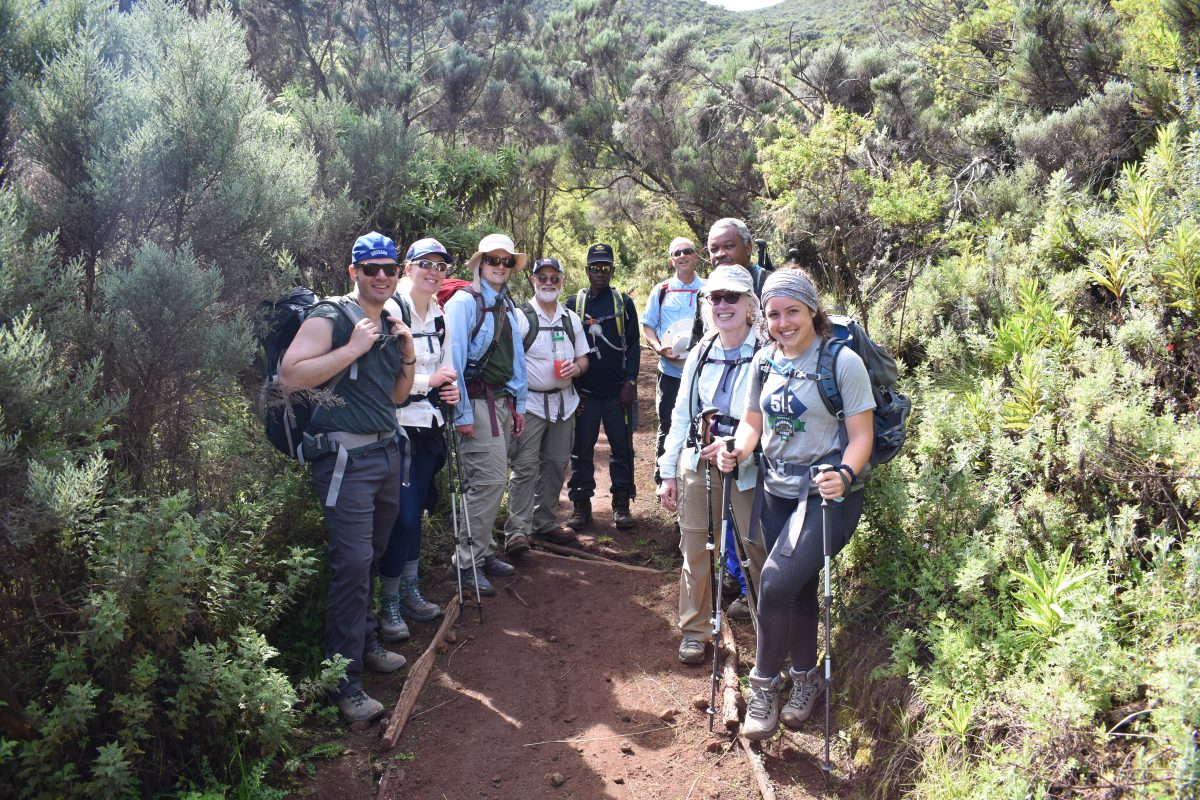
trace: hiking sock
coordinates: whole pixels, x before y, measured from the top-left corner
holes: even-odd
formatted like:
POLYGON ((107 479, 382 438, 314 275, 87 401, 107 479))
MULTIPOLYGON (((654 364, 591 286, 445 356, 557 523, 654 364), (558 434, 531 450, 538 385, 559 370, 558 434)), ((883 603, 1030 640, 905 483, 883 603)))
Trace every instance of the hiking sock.
POLYGON ((419 560, 411 560, 404 563, 402 573, 402 577, 407 578, 417 578, 419 573, 419 560))
POLYGON ((401 581, 401 577, 387 577, 380 574, 381 595, 395 595, 399 594, 401 581))

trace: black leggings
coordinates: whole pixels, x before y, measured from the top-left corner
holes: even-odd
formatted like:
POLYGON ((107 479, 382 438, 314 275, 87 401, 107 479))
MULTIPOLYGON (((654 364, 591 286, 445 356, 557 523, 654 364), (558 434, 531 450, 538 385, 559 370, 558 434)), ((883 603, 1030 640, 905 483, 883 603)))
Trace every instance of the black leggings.
MULTIPOLYGON (((788 656, 794 670, 807 670, 816 665, 819 606, 819 574, 823 564, 823 537, 821 498, 817 493, 809 496, 801 533, 792 553, 786 556, 780 554, 792 514, 798 509, 799 499, 780 498, 766 491, 761 519, 768 556, 762 572, 758 609, 758 629, 755 673, 758 677, 769 678, 780 673, 788 656)), ((843 503, 829 502, 827 509, 830 519, 832 556, 840 552, 857 525, 862 509, 862 491, 849 493, 843 503)))

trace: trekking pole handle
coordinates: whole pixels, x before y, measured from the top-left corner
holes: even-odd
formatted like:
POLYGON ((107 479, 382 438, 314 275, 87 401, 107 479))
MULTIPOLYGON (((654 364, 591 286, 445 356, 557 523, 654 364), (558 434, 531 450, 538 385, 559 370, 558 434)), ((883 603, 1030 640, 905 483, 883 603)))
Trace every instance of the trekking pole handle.
MULTIPOLYGON (((836 471, 838 467, 827 463, 816 466, 817 472, 820 474, 824 474, 836 471)), ((823 507, 827 506, 828 502, 824 496, 822 496, 821 504, 823 507)), ((835 499, 835 502, 841 502, 844 498, 840 497, 835 499)))

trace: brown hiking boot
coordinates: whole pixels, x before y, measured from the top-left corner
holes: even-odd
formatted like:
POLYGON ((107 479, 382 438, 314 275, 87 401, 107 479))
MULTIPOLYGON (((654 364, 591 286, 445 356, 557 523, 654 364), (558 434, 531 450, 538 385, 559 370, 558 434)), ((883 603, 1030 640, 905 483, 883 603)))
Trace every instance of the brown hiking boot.
POLYGON ((634 521, 630 509, 630 500, 626 497, 614 497, 612 502, 613 520, 615 527, 619 529, 627 529, 634 526, 634 521))
POLYGON ((592 518, 592 512, 590 500, 574 501, 574 509, 572 514, 567 520, 566 525, 573 530, 577 531, 583 528, 592 518))

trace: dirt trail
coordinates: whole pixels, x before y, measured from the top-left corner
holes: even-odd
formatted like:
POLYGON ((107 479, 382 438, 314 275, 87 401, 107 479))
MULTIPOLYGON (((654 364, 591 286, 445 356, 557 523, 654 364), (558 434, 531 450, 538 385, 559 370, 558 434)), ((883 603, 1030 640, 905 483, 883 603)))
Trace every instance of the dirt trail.
MULTIPOLYGON (((496 580, 497 596, 484 599, 484 624, 468 604, 455 629, 457 639, 440 655, 395 751, 386 754, 379 738, 387 722, 341 730, 348 753, 330 761, 309 762, 314 771, 293 792, 298 797, 530 800, 537 798, 715 798, 743 800, 761 797, 744 755, 725 732, 708 733, 706 712, 695 703, 710 694, 710 666, 684 667, 675 656, 679 557, 671 520, 657 505, 652 477, 654 441, 654 358, 644 358, 639 387, 640 431, 636 435, 638 497, 633 505, 637 526, 620 532, 611 525, 607 473, 608 447, 602 438, 596 454, 598 493, 593 502, 595 519, 580 535, 580 545, 593 553, 661 569, 657 574, 532 552, 516 561, 517 577, 496 580), (379 793, 379 778, 388 775, 386 791, 379 793)), ((819 765, 824 741, 816 718, 802 733, 786 733, 769 744, 762 755, 779 800, 842 795, 849 784, 826 784, 819 765)), ((405 672, 397 676, 363 675, 366 690, 391 708, 403 687, 405 672)), ((436 623, 416 626, 413 639, 396 648, 414 663, 435 633, 436 623)), ((753 632, 747 622, 734 627, 745 676, 753 650, 753 632)), ((456 589, 447 578, 430 584, 429 596, 444 603, 456 589)), ((570 512, 564 491, 561 520, 570 512)))

